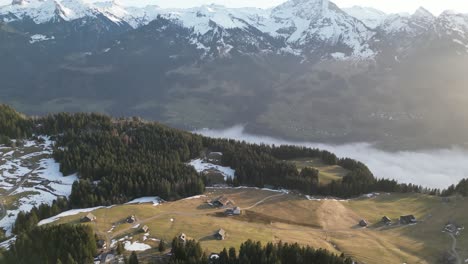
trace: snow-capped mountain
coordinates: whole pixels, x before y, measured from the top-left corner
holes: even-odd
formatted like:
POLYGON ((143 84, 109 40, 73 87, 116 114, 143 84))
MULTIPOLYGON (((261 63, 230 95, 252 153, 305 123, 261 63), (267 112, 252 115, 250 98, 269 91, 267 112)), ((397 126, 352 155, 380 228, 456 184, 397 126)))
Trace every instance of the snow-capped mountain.
POLYGON ((298 140, 306 134, 309 140, 350 139, 357 141, 371 141, 383 137, 392 139, 403 134, 420 138, 430 130, 430 140, 455 138, 461 135, 445 136, 446 128, 438 138, 431 136, 439 129, 468 123, 468 114, 460 110, 468 104, 466 93, 468 58, 468 15, 448 11, 436 17, 422 7, 413 14, 386 14, 372 9, 356 7, 344 10, 327 0, 290 0, 272 9, 244 8, 227 8, 216 4, 186 9, 165 9, 157 6, 127 7, 116 1, 89 3, 78 0, 15 0, 9 5, 0 7, 0 69, 2 102, 12 102, 40 112, 49 110, 86 111, 99 110, 117 115, 140 115, 185 128, 224 126, 242 123, 249 124, 260 132, 280 135, 291 130, 298 140), (451 124, 440 124, 440 119, 453 120, 451 124), (414 123, 421 123, 425 130, 416 129, 414 123))
POLYGON ((321 49, 327 49, 328 54, 339 54, 338 56, 343 57, 348 56, 353 57, 368 58, 372 56, 373 52, 369 47, 367 42, 373 34, 362 22, 352 17, 340 9, 333 3, 327 0, 291 0, 273 9, 270 15, 270 25, 261 29, 275 36, 279 36, 283 37, 296 49, 301 49, 308 53, 312 53, 321 49))
POLYGON ((448 40, 451 41, 463 51, 468 52, 468 15, 464 14, 456 13, 452 11, 444 11, 438 18, 436 22, 437 31, 439 36, 443 36, 445 35, 448 40))
POLYGON ((343 11, 363 22, 365 25, 372 29, 374 29, 379 26, 384 21, 387 16, 387 14, 386 13, 381 11, 374 8, 369 7, 353 6, 354 7, 344 8, 343 7, 343 11))
MULTIPOLYGON (((437 28, 445 28, 444 34, 453 34, 455 40, 465 44, 466 37, 465 16, 447 12, 437 18, 424 8, 418 9, 413 15, 395 14, 388 15, 373 8, 354 7, 343 10, 328 0, 291 0, 271 9, 245 8, 227 8, 218 4, 186 9, 163 9, 156 6, 149 6, 140 8, 124 6, 117 0, 105 2, 86 3, 81 0, 14 0, 11 5, 0 7, 0 21, 7 23, 19 23, 19 21, 31 20, 37 24, 62 21, 67 22, 82 20, 82 24, 87 21, 99 20, 109 28, 117 27, 126 32, 128 25, 135 30, 158 18, 164 18, 193 32, 185 39, 208 54, 226 55, 231 52, 250 53, 283 53, 296 55, 308 59, 326 58, 343 59, 373 59, 378 52, 379 45, 374 45, 376 41, 419 36, 437 28)), ((46 35, 51 32, 35 32, 33 33, 46 35)))

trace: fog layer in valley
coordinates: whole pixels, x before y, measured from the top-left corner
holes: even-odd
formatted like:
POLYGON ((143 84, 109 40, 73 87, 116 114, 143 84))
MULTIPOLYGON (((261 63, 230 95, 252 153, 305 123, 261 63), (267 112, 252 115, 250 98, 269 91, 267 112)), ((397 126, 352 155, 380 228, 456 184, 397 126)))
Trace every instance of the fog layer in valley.
POLYGON ((423 151, 406 151, 388 152, 378 149, 369 143, 357 143, 341 145, 331 145, 315 143, 301 142, 292 142, 265 136, 252 135, 244 132, 243 126, 237 126, 223 130, 211 130, 207 129, 195 131, 195 132, 209 137, 224 138, 228 138, 245 141, 251 143, 259 143, 281 145, 285 144, 303 146, 324 149, 332 152, 341 157, 349 157, 360 161, 364 163, 369 167, 376 177, 394 179, 402 183, 411 183, 432 188, 444 188, 457 183, 462 179, 468 177, 468 150, 460 148, 443 149, 439 149, 423 151))

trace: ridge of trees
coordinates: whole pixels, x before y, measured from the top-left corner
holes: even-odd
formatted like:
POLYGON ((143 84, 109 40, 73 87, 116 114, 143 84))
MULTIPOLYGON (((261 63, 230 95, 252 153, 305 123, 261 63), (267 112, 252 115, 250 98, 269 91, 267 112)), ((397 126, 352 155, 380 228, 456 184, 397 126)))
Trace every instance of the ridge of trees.
POLYGON ((202 250, 199 242, 193 240, 189 240, 185 242, 180 241, 178 238, 174 238, 172 244, 172 252, 170 264, 188 263, 191 264, 272 264, 279 264, 283 263, 292 264, 320 264, 324 263, 333 264, 349 264, 353 263, 352 259, 348 258, 343 255, 339 256, 323 249, 314 249, 309 246, 301 246, 296 243, 292 244, 279 242, 278 244, 268 243, 264 246, 259 242, 248 240, 241 244, 238 255, 236 249, 232 247, 228 249, 224 248, 216 257, 208 257, 202 250))

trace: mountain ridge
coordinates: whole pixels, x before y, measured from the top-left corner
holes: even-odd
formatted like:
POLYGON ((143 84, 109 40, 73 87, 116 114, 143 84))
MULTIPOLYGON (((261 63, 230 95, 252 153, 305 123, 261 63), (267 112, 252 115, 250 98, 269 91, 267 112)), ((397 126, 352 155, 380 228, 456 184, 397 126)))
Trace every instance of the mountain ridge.
MULTIPOLYGON (((56 16, 54 1, 24 4, 17 13, 6 12, 13 7, 0 8, 0 20, 6 27, 0 27, 0 35, 9 41, 0 41, 0 75, 4 76, 0 90, 1 100, 29 114, 40 114, 63 111, 95 111, 117 115, 135 115, 161 120, 173 126, 186 129, 223 128, 245 123, 247 131, 292 139, 326 142, 380 141, 407 146, 414 145, 464 144, 468 137, 462 133, 468 123, 468 114, 460 110, 468 103, 464 83, 468 82, 462 70, 468 66, 468 16, 447 11, 435 18, 422 9, 412 15, 398 14, 386 16, 381 25, 371 28, 328 1, 292 1, 273 9, 242 8, 234 9, 214 5, 185 9, 164 9, 154 6, 145 9, 121 7, 117 1, 102 3, 94 9, 78 8, 73 12, 62 12, 56 16), (39 24, 23 8, 45 4, 51 19, 39 24), (446 127, 453 127, 447 137, 446 127), (435 109, 432 105, 444 105, 435 109)), ((60 3, 65 11, 77 2, 68 0, 60 3)), ((37 14, 39 9, 31 8, 31 14, 37 14)))

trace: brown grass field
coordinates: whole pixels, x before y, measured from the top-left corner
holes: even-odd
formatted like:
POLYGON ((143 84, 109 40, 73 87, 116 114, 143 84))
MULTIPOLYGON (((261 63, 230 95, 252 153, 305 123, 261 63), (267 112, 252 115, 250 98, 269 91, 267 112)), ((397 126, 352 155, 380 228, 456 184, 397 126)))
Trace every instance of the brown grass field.
MULTIPOLYGON (((204 197, 168 202, 155 206, 150 204, 130 205, 122 205, 97 210, 93 212, 97 217, 97 221, 89 224, 95 229, 97 234, 109 241, 127 236, 133 241, 142 241, 143 234, 129 224, 117 225, 113 232, 108 232, 114 223, 124 220, 128 215, 135 215, 138 219, 137 223, 148 225, 150 229, 150 237, 170 241, 182 232, 199 241, 206 252, 218 252, 225 247, 238 247, 243 241, 250 239, 265 242, 273 241, 294 242, 319 248, 324 248, 339 254, 343 253, 362 263, 437 263, 441 256, 451 248, 452 241, 449 235, 442 232, 445 225, 450 219, 462 225, 468 222, 467 201, 462 198, 451 198, 450 202, 443 201, 441 198, 415 194, 382 194, 373 198, 362 198, 345 201, 328 200, 314 201, 307 200, 303 195, 291 193, 287 194, 251 188, 232 189, 208 189, 204 197), (243 209, 242 215, 229 217, 219 214, 224 210, 211 208, 206 202, 221 195, 227 196, 243 209), (399 215, 414 214, 419 221, 416 225, 403 226, 396 224, 384 226, 378 222, 385 214, 397 223, 399 215), (222 241, 215 240, 212 235, 219 227, 227 230, 227 238, 222 241), (357 227, 360 219, 367 219, 370 223, 368 228, 357 227)), ((464 260, 468 257, 468 234, 462 233, 457 239, 457 251, 464 260)), ((78 223, 83 214, 61 218, 57 223, 78 223)), ((156 247, 158 242, 147 240, 147 244, 156 247)))
POLYGON ((310 167, 319 170, 319 180, 320 184, 328 184, 332 181, 340 181, 349 171, 345 169, 340 166, 334 165, 328 165, 324 163, 319 159, 302 158, 304 159, 296 159, 291 161, 296 165, 296 167, 300 170, 306 167, 310 167))

